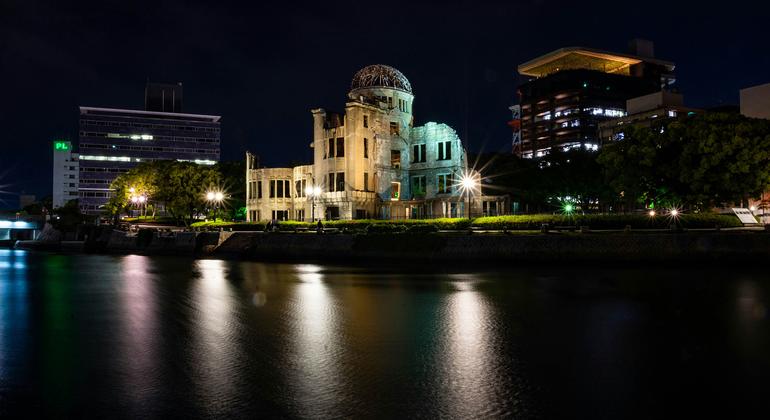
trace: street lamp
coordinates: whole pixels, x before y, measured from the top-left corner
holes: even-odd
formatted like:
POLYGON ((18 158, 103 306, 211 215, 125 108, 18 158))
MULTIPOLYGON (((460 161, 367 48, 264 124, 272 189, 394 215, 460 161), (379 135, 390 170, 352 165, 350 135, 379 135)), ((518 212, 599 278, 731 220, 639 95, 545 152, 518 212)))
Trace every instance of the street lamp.
POLYGON ((305 190, 307 196, 311 197, 312 208, 311 213, 311 222, 315 221, 314 213, 315 211, 315 200, 317 196, 320 196, 321 192, 321 188, 318 186, 308 185, 305 190))
POLYGON ((472 195, 479 186, 479 173, 474 171, 470 171, 463 174, 460 181, 460 186, 463 192, 467 194, 468 200, 468 211, 467 213, 469 221, 471 219, 472 199, 472 195))
POLYGON ((208 191, 206 195, 207 201, 214 204, 214 219, 216 222, 216 217, 218 212, 218 208, 224 199, 224 193, 220 191, 208 191))
POLYGON ((140 208, 140 216, 144 216, 143 212, 145 204, 147 200, 146 194, 137 194, 136 195, 137 191, 135 187, 130 187, 129 189, 130 195, 129 199, 132 204, 140 208))

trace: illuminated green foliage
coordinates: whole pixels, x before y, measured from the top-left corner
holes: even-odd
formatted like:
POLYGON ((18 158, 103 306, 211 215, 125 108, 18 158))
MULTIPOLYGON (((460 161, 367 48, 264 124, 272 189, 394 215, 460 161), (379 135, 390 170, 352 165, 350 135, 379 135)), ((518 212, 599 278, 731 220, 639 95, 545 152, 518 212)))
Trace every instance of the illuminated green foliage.
POLYGON ((643 204, 668 207, 680 204, 702 209, 739 202, 750 197, 758 197, 770 184, 770 121, 747 118, 737 114, 711 113, 667 122, 653 129, 628 127, 625 139, 604 146, 597 160, 604 168, 607 181, 618 193, 622 192, 627 199, 643 204))

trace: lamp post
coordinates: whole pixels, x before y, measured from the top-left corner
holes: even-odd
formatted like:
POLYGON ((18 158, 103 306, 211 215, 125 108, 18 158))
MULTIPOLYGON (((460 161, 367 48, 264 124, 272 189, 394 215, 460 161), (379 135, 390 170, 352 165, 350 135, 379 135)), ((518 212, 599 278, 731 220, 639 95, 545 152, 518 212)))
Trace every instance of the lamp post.
POLYGON ((321 187, 317 186, 310 185, 306 187, 305 192, 307 196, 310 196, 312 205, 311 212, 311 222, 315 222, 315 215, 314 217, 315 209, 315 198, 321 194, 321 187))
POLYGON ((479 186, 479 173, 474 171, 470 171, 463 174, 461 180, 461 189, 467 194, 468 200, 468 211, 467 213, 469 221, 471 219, 472 201, 472 195, 479 186))
POLYGON ((147 195, 143 193, 141 194, 136 194, 137 190, 133 187, 129 188, 130 195, 131 194, 129 198, 131 203, 138 207, 140 212, 139 215, 144 216, 145 203, 147 202, 147 195))
POLYGON ((214 204, 214 220, 216 221, 217 214, 218 212, 219 206, 222 202, 224 198, 224 193, 220 191, 209 191, 206 195, 207 202, 214 204))

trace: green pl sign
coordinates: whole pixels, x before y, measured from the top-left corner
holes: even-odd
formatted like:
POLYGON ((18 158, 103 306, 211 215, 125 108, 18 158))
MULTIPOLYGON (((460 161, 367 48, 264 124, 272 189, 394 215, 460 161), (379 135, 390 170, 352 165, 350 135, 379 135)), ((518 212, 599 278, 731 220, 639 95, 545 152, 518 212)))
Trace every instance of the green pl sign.
POLYGON ((64 141, 54 141, 54 150, 59 151, 66 151, 70 150, 70 145, 68 142, 64 141))

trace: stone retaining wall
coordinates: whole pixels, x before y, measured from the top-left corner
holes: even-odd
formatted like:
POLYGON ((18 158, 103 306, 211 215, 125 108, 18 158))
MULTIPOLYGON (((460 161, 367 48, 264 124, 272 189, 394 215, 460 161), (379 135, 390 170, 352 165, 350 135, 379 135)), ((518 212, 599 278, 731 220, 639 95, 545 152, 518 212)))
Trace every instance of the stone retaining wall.
POLYGON ((170 235, 153 234, 149 243, 140 244, 136 236, 117 231, 105 232, 107 238, 103 247, 85 248, 95 252, 139 253, 152 255, 161 254, 266 260, 318 260, 347 262, 377 260, 471 262, 494 261, 551 261, 555 262, 584 261, 604 262, 609 261, 765 261, 770 257, 770 234, 762 232, 689 232, 683 233, 541 234, 524 235, 520 234, 380 234, 361 235, 298 233, 232 232, 181 232, 170 235))

